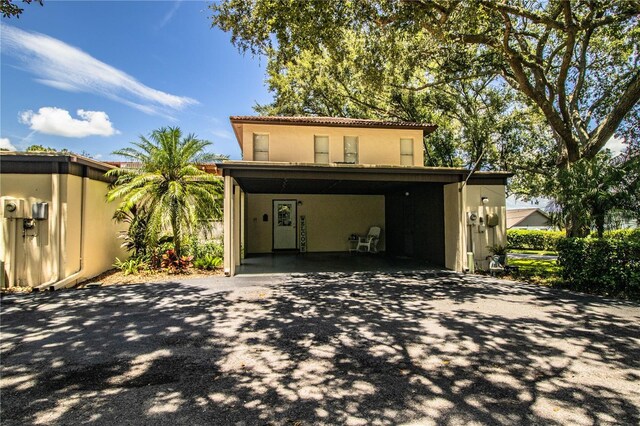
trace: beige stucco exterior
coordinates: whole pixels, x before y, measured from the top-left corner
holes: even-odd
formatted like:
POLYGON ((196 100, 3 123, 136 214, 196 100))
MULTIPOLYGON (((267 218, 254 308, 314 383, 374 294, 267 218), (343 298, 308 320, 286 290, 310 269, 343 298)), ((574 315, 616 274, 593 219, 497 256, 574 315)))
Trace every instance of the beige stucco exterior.
POLYGON ((454 270, 470 269, 467 260, 467 253, 472 252, 476 267, 485 269, 489 266, 486 257, 490 255, 489 246, 506 244, 506 195, 504 185, 464 185, 460 183, 444 185, 445 215, 445 267, 454 270), (494 226, 487 226, 487 217, 491 214, 496 214, 498 218, 498 224, 494 226), (469 224, 466 217, 469 212, 477 213, 479 220, 474 224, 469 224), (483 203, 483 198, 487 199, 487 203, 483 203))
POLYGON ((488 269, 488 262, 486 257, 490 255, 489 246, 506 244, 506 195, 504 185, 470 185, 466 188, 464 209, 465 215, 463 216, 466 229, 464 243, 465 250, 473 252, 475 261, 480 268, 488 269), (466 223, 466 212, 477 212, 478 216, 482 221, 478 220, 477 224, 470 226, 466 223), (487 216, 493 213, 497 215, 499 222, 497 226, 493 227, 486 226, 487 216), (484 196, 488 201, 486 204, 481 201, 484 196), (485 223, 485 227, 480 226, 483 221, 485 223))
POLYGON ((365 122, 360 126, 347 120, 318 118, 314 123, 314 118, 287 118, 285 125, 280 117, 232 117, 231 121, 243 153, 243 160, 222 165, 225 181, 224 229, 225 241, 225 273, 233 276, 245 253, 249 255, 274 252, 273 200, 296 200, 298 220, 304 215, 306 223, 306 250, 310 252, 343 252, 349 249, 349 235, 365 235, 371 226, 380 226, 384 231, 378 249, 384 251, 435 260, 437 264, 456 271, 487 267, 488 246, 506 243, 505 193, 506 173, 475 172, 470 174, 468 170, 424 167, 423 135, 435 129, 422 124, 412 128, 411 123, 365 122), (325 166, 315 164, 315 136, 329 138, 329 164, 325 166), (358 137, 358 164, 339 164, 345 162, 344 140, 346 136, 358 137), (413 165, 402 164, 401 139, 411 139, 413 143, 413 165), (254 161, 254 135, 258 135, 264 148, 264 135, 268 136, 268 158, 264 158, 264 150, 260 149, 261 161, 254 161), (466 222, 468 212, 475 212, 482 220, 470 225, 466 222), (486 226, 487 216, 495 213, 499 219, 496 226, 486 226), (295 189, 309 185, 303 193, 296 193, 295 189), (473 265, 469 264, 468 252, 472 252, 473 265), (413 193, 424 194, 415 199, 413 193))
MULTIPOLYGON (((289 194, 285 196, 276 194, 248 194, 246 203, 247 209, 247 233, 250 237, 246 247, 247 253, 272 253, 273 218, 272 211, 273 200, 295 200, 298 204, 297 212, 298 216, 305 216, 307 225, 307 250, 311 252, 336 252, 347 251, 349 247, 348 239, 351 234, 366 235, 370 226, 378 226, 384 228, 385 219, 384 210, 384 196, 378 195, 327 195, 305 194, 289 194), (269 221, 262 221, 265 213, 269 221)), ((379 250, 384 251, 384 235, 377 246, 379 250)))
POLYGON ((443 189, 444 195, 444 199, 445 245, 445 267, 454 270, 462 270, 464 267, 464 258, 460 248, 464 246, 463 233, 464 225, 461 219, 463 197, 460 190, 461 183, 451 183, 453 184, 444 185, 443 189))
POLYGON ((253 161, 253 134, 269 135, 269 161, 280 162, 291 162, 314 163, 314 136, 328 136, 330 146, 329 151, 330 163, 344 162, 344 136, 354 136, 358 138, 358 164, 401 165, 400 140, 404 138, 413 139, 413 165, 420 166, 424 165, 423 140, 423 131, 411 129, 386 129, 308 126, 253 124, 243 124, 242 129, 242 144, 243 160, 253 161))
POLYGON ((3 208, 2 217, 0 256, 4 263, 5 286, 21 286, 32 287, 57 283, 66 279, 71 284, 93 277, 111 268, 116 257, 125 258, 127 253, 121 248, 118 233, 123 227, 114 223, 112 217, 116 206, 105 201, 108 183, 70 174, 16 174, 2 173, 0 177, 0 204, 3 208), (31 218, 31 205, 37 202, 48 202, 48 220, 36 220, 34 229, 23 229, 23 218, 31 218), (4 201, 11 199, 21 200, 25 213, 18 218, 7 218, 4 211, 4 201))

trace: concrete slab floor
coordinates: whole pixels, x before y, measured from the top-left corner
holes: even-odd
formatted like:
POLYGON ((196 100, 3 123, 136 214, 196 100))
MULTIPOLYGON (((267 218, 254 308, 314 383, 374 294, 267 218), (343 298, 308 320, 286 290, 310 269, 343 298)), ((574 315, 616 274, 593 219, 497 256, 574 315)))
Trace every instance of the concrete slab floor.
POLYGON ((249 255, 242 261, 242 265, 235 270, 238 275, 297 273, 330 272, 358 272, 371 271, 388 272, 422 270, 442 271, 443 267, 438 267, 419 260, 391 257, 384 254, 332 252, 328 253, 287 253, 261 254, 249 255))

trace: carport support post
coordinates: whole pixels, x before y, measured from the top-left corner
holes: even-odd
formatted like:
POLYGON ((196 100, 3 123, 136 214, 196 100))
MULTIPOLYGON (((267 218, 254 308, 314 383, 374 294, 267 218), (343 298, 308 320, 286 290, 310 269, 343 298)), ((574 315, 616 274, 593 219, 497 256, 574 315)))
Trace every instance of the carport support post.
POLYGON ((466 228, 465 207, 464 203, 466 192, 466 188, 461 188, 461 183, 457 182, 444 185, 444 214, 445 236, 445 266, 450 269, 461 272, 463 271, 465 266, 466 240, 465 232, 466 228))
POLYGON ((230 175, 224 175, 224 202, 223 211, 224 235, 223 239, 224 243, 224 267, 225 275, 229 276, 233 276, 235 273, 234 245, 233 218, 234 218, 233 193, 234 180, 230 175))
POLYGON ((234 184, 233 191, 233 224, 232 222, 233 230, 233 251, 234 267, 240 265, 241 261, 241 246, 240 225, 242 220, 241 213, 241 188, 234 184))

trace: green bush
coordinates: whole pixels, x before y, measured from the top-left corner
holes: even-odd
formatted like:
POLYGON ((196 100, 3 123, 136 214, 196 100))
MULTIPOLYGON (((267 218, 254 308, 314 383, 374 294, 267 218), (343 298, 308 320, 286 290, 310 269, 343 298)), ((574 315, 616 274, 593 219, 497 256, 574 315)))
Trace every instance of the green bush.
POLYGON ((190 243, 188 249, 189 254, 196 259, 202 258, 207 255, 214 257, 224 257, 224 252, 223 245, 216 241, 209 241, 202 243, 194 239, 190 243))
POLYGON ((565 237, 565 233, 561 231, 531 230, 519 229, 511 229, 507 231, 507 241, 509 249, 551 250, 549 251, 555 251, 558 243, 561 239, 565 237))
POLYGON ((563 238, 558 245, 558 261, 562 268, 562 276, 565 286, 575 290, 610 296, 640 300, 640 241, 628 238, 624 239, 563 238))
POLYGON ((210 254, 205 254, 205 255, 196 259, 193 264, 197 269, 211 270, 215 269, 219 267, 223 264, 223 258, 221 257, 214 256, 210 254))
MULTIPOLYGON (((605 231, 603 237, 606 239, 627 240, 631 240, 640 241, 640 227, 635 229, 620 229, 605 231)), ((597 238, 597 234, 595 232, 590 235, 593 238, 597 238)))
POLYGON ((145 260, 146 259, 133 257, 123 261, 116 257, 116 262, 112 265, 121 271, 125 275, 136 275, 142 270, 147 269, 147 264, 145 260))

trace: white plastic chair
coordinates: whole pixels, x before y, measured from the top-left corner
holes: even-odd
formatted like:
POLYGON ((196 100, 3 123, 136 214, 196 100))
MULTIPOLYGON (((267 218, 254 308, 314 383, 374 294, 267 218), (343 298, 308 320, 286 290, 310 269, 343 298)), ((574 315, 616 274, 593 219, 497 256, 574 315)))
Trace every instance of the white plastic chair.
POLYGON ((381 228, 376 226, 372 226, 366 237, 359 237, 358 243, 355 251, 361 251, 361 247, 363 252, 369 252, 373 253, 377 252, 377 244, 380 237, 381 228))

